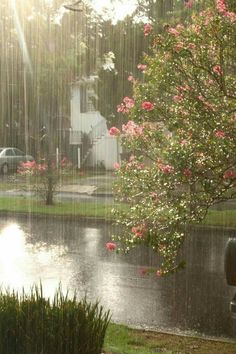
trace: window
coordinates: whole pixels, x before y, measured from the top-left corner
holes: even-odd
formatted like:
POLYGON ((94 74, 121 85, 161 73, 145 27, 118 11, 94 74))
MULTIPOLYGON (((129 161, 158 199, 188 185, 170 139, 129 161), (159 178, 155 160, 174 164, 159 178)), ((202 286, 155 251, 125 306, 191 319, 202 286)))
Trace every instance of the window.
POLYGON ((7 149, 5 152, 5 156, 15 156, 15 154, 13 150, 14 149, 7 149))
POLYGON ((24 156, 25 155, 21 150, 17 149, 13 149, 16 156, 24 156))

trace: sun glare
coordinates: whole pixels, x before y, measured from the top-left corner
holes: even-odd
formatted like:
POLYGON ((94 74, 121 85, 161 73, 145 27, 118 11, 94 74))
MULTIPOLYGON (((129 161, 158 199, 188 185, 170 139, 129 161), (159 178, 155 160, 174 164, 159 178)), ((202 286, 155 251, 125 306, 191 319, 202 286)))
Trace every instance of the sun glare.
POLYGON ((137 1, 135 0, 128 0, 126 1, 122 0, 118 1, 104 0, 103 1, 99 0, 91 0, 95 10, 99 13, 103 13, 106 12, 107 16, 111 17, 113 19, 113 23, 123 19, 127 16, 132 14, 136 8, 137 6, 137 1))

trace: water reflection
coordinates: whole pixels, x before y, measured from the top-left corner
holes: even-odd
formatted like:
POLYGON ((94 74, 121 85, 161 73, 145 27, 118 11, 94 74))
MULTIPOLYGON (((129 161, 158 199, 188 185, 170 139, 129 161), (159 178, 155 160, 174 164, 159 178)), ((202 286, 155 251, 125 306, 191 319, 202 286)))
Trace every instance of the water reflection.
POLYGON ((209 335, 236 336, 236 322, 230 317, 229 303, 236 290, 226 284, 223 267, 224 249, 227 240, 232 234, 218 230, 211 231, 207 230, 195 231, 186 243, 183 252, 188 264, 186 270, 172 277, 164 279, 158 279, 154 277, 142 277, 139 273, 140 267, 157 265, 156 257, 147 249, 137 250, 128 257, 107 252, 104 245, 110 238, 110 226, 106 225, 87 224, 75 222, 65 222, 58 220, 36 219, 7 222, 0 218, 0 277, 2 285, 20 289, 23 285, 26 289, 41 280, 44 287, 45 296, 52 296, 60 281, 63 289, 76 290, 78 294, 82 296, 86 293, 88 298, 92 300, 99 299, 105 307, 111 309, 115 321, 151 328, 157 328, 177 330, 195 330, 209 335))

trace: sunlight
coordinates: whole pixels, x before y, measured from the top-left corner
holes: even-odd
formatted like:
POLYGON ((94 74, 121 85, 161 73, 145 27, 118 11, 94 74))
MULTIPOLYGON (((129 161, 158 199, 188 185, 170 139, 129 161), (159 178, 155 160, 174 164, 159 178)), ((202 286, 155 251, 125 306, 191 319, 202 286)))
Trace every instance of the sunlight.
POLYGON ((28 51, 27 45, 25 39, 24 32, 23 32, 18 13, 16 5, 16 0, 10 0, 10 4, 12 8, 13 12, 13 14, 14 22, 17 33, 19 44, 22 53, 24 65, 28 68, 29 71, 32 75, 32 66, 30 58, 28 51))
POLYGON ((17 224, 13 223, 8 225, 4 228, 0 234, 0 256, 1 280, 7 283, 10 279, 12 284, 16 284, 15 285, 23 283, 24 274, 21 270, 22 263, 25 262, 26 250, 25 238, 24 233, 17 224), (5 279, 2 278, 3 275, 5 279))
POLYGON ((91 0, 91 2, 94 6, 94 8, 97 12, 102 14, 105 12, 106 16, 112 19, 114 23, 125 18, 127 16, 132 14, 136 8, 137 6, 137 1, 135 0, 130 0, 126 1, 122 0, 118 1, 106 0, 103 1, 99 0, 91 0))

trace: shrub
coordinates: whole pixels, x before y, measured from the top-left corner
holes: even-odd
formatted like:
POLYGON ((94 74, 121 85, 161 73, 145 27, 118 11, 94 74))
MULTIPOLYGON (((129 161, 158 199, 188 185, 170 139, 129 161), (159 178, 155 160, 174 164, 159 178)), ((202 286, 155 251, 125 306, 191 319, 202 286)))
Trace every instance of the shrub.
POLYGON ((36 161, 21 163, 18 169, 19 176, 31 176, 35 178, 32 187, 36 195, 40 197, 45 201, 46 205, 53 205, 53 198, 58 188, 61 176, 68 174, 72 168, 72 164, 65 158, 63 158, 58 166, 49 158, 41 163, 37 163, 36 161))
POLYGON ((103 308, 97 302, 94 304, 87 302, 86 298, 79 302, 77 300, 76 293, 72 299, 68 299, 68 293, 64 296, 60 288, 56 291, 53 302, 43 296, 42 286, 39 287, 35 286, 31 289, 30 295, 26 295, 24 290, 22 296, 15 292, 0 292, 0 354, 100 354, 103 346, 105 334, 110 318, 109 312, 104 312, 103 308))

